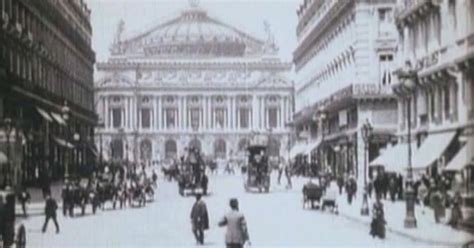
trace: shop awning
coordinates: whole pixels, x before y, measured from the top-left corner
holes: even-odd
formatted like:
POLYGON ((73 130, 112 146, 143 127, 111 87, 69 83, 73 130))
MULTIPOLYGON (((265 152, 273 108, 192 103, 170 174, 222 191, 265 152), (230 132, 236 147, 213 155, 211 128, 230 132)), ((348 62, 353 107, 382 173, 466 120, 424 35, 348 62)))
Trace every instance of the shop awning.
POLYGON ((61 115, 54 112, 51 112, 51 115, 56 122, 61 125, 66 126, 66 122, 62 117, 61 115))
POLYGON ((306 145, 305 149, 303 153, 305 154, 309 154, 317 147, 318 147, 322 140, 323 139, 317 138, 316 140, 312 142, 307 145, 306 145))
POLYGON ((456 134, 455 130, 449 132, 434 134, 429 135, 421 145, 413 158, 413 162, 412 165, 413 169, 417 170, 421 170, 425 169, 443 155, 444 152, 451 142, 456 134))
POLYGON ((90 143, 89 142, 88 147, 89 149, 95 157, 99 157, 99 153, 95 145, 96 144, 90 143))
MULTIPOLYGON (((380 155, 374 160, 370 164, 370 166, 383 166, 385 171, 403 173, 408 164, 408 143, 403 143, 393 146, 389 147, 382 151, 380 155)), ((416 145, 412 142, 412 154, 414 155, 417 151, 416 145)))
POLYGON ((304 152, 307 145, 308 144, 298 143, 300 144, 296 144, 291 148, 290 152, 289 156, 290 154, 290 159, 292 159, 298 155, 303 153, 304 152))
POLYGON ((3 164, 8 162, 8 158, 7 157, 4 153, 0 151, 0 164, 3 164))
POLYGON ((63 139, 56 137, 53 138, 58 145, 69 148, 74 148, 74 145, 73 144, 68 142, 63 139))
POLYGON ((51 122, 53 121, 52 117, 44 110, 38 107, 37 108, 36 107, 37 111, 46 121, 51 122))
POLYGON ((460 171, 468 164, 467 159, 467 146, 463 146, 455 156, 444 169, 446 171, 460 171))

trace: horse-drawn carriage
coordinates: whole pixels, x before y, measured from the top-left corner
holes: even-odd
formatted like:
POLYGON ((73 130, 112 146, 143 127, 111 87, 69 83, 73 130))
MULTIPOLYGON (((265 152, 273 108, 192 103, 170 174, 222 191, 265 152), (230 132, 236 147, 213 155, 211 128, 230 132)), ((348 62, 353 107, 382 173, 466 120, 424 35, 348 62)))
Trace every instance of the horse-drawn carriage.
POLYGON ((257 189, 259 193, 263 191, 268 193, 270 188, 270 172, 267 158, 265 154, 267 147, 262 145, 251 145, 247 149, 249 153, 248 160, 248 164, 246 169, 247 177, 244 184, 246 191, 250 191, 253 189, 257 189))
POLYGON ((177 178, 179 189, 179 194, 183 196, 186 194, 186 191, 190 191, 192 194, 199 192, 205 195, 207 194, 208 184, 208 178, 205 172, 205 164, 197 148, 191 148, 188 155, 187 159, 183 162, 182 167, 179 171, 177 178))
POLYGON ((79 207, 81 210, 81 214, 85 216, 86 205, 90 204, 92 209, 92 213, 95 214, 97 208, 100 204, 100 202, 96 189, 86 182, 86 180, 73 180, 72 182, 68 182, 62 190, 63 206, 63 213, 65 216, 68 212, 70 216, 74 216, 74 211, 75 207, 79 207))
POLYGON ((303 208, 307 208, 309 203, 311 209, 317 208, 323 211, 327 208, 331 209, 333 212, 337 213, 337 205, 336 201, 337 195, 337 191, 328 188, 328 187, 322 179, 318 177, 316 181, 311 180, 303 186, 303 208))
POLYGON ((164 176, 166 178, 170 181, 173 179, 176 179, 178 174, 179 174, 178 164, 176 161, 172 160, 167 160, 169 161, 165 161, 161 169, 164 176))

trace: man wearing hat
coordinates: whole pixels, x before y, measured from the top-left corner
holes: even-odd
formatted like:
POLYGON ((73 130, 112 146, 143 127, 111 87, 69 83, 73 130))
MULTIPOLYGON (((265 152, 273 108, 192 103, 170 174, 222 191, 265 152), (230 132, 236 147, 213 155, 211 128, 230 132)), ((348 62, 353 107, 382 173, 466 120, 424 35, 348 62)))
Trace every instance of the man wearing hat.
POLYGON ((209 227, 209 220, 208 216, 207 207, 205 203, 201 199, 201 194, 197 194, 196 197, 196 201, 193 206, 191 212, 190 219, 191 217, 192 226, 192 230, 198 244, 204 244, 204 230, 207 230, 209 227))
POLYGON ((219 227, 227 226, 226 237, 225 235, 226 248, 240 248, 248 241, 250 244, 249 237, 247 227, 244 215, 239 212, 238 199, 232 198, 229 203, 231 210, 228 214, 227 213, 219 223, 219 227))

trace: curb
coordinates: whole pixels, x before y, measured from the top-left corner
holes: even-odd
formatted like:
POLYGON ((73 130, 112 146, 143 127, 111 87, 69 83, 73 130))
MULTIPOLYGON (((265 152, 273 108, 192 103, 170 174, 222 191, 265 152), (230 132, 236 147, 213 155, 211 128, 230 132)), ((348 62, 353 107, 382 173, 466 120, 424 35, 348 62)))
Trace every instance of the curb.
MULTIPOLYGON (((447 247, 445 246, 454 247, 459 247, 463 246, 464 242, 463 243, 459 243, 440 241, 425 238, 421 238, 404 232, 393 228, 388 226, 386 226, 386 230, 392 233, 403 237, 408 238, 414 241, 421 242, 431 245, 442 246, 447 247)), ((345 214, 340 211, 339 212, 339 216, 341 216, 347 219, 370 227, 370 222, 362 220, 358 218, 345 214)))

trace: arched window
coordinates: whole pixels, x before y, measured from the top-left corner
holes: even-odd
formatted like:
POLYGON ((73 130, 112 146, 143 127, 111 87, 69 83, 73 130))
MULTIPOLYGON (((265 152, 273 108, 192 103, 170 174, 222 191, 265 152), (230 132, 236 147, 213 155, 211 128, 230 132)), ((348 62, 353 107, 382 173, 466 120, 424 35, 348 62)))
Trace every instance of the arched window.
POLYGON ((165 143, 165 158, 168 159, 172 158, 176 158, 177 154, 177 146, 175 141, 173 140, 167 140, 165 143))
POLYGON ((238 144, 238 150, 241 151, 245 151, 247 148, 249 144, 249 140, 245 138, 244 138, 240 140, 238 144))
POLYGON ((111 156, 113 160, 119 160, 123 159, 123 155, 124 151, 123 146, 123 141, 119 139, 116 139, 112 141, 110 145, 111 147, 111 156))
POLYGON ((280 143, 278 139, 274 138, 270 138, 268 144, 268 156, 280 156, 280 143))
POLYGON ((151 161, 152 159, 152 144, 150 140, 146 139, 142 141, 141 140, 140 147, 140 157, 142 161, 151 161))
POLYGON ((194 139, 190 141, 188 145, 188 148, 197 148, 200 152, 201 150, 201 143, 198 139, 194 139))
POLYGON ((220 158, 226 158, 226 143, 223 139, 219 139, 215 141, 214 146, 214 153, 215 157, 220 158))

